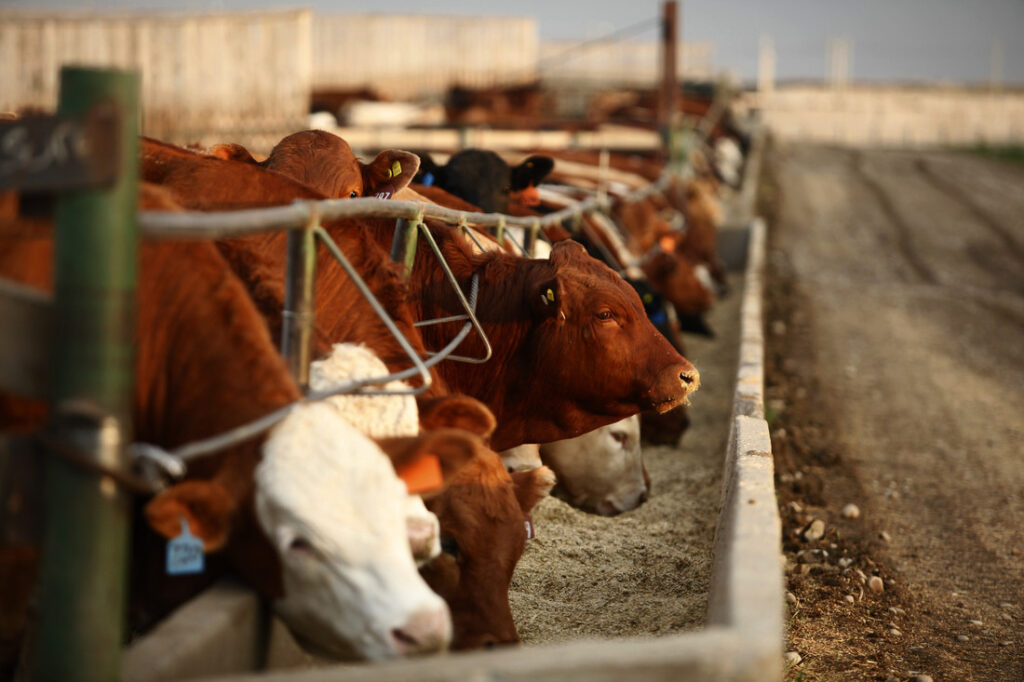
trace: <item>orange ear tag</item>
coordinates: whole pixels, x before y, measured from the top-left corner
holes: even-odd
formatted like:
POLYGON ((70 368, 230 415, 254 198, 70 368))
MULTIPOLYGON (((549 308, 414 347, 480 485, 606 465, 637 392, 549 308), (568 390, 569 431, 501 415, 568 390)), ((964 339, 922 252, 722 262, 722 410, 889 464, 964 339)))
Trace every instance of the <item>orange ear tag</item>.
POLYGON ((674 251, 676 243, 675 237, 668 235, 664 235, 659 241, 660 246, 664 252, 670 253, 674 251))
POLYGON ((433 490, 440 487, 443 483, 443 479, 441 467, 438 457, 432 454, 423 454, 411 462, 401 467, 397 471, 398 476, 405 482, 409 494, 416 494, 433 490))

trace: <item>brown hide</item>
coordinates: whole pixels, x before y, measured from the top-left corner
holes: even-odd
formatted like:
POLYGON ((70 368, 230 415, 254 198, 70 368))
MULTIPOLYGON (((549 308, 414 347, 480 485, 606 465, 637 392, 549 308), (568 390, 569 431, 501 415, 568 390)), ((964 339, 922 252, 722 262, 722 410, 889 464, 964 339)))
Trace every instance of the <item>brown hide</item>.
MULTIPOLYGON (((285 176, 253 164, 192 155, 173 163, 165 162, 162 182, 185 208, 197 210, 216 210, 239 206, 252 207, 288 204, 297 199, 324 199, 324 195, 285 176)), ((333 344, 347 341, 364 343, 376 353, 393 372, 412 365, 371 307, 324 245, 318 245, 315 290, 315 357, 324 356, 333 344)), ((247 288, 269 324, 273 339, 279 339, 285 287, 286 233, 276 232, 262 235, 220 240, 218 247, 247 288)), ((407 292, 399 266, 390 261, 387 251, 367 236, 361 220, 324 224, 346 256, 363 277, 414 349, 422 354, 423 346, 404 300, 407 292)), ((434 395, 444 393, 444 388, 432 373, 436 381, 427 393, 434 395)))
MULTIPOLYGON (((168 448, 218 433, 262 416, 301 397, 269 337, 265 323, 218 251, 208 242, 159 242, 142 244, 138 294, 136 378, 133 400, 135 439, 168 448)), ((164 574, 164 539, 178 535, 182 516, 209 551, 222 550, 237 572, 267 598, 281 595, 278 557, 255 521, 252 508, 253 472, 259 460, 261 437, 189 464, 189 480, 172 486, 147 503, 145 517, 156 533, 140 522, 134 526, 131 627, 143 629, 214 579, 226 566, 217 556, 209 557, 205 574, 195 577, 169 577, 164 574)), ((389 453, 395 465, 426 452, 439 456, 445 480, 451 478, 465 462, 489 452, 478 436, 451 429, 435 431, 391 445, 389 453)), ((0 239, 0 274, 43 289, 52 288, 53 241, 49 234, 35 239, 0 239)), ((144 198, 143 208, 163 208, 144 198)), ((472 404, 463 411, 472 415, 472 404)))
MULTIPOLYGON (((168 447, 217 433, 261 416, 300 396, 271 342, 264 324, 241 286, 212 245, 205 243, 172 243, 142 244, 138 287, 136 376, 133 399, 133 420, 136 439, 168 447)), ((209 479, 207 491, 215 491, 219 515, 192 520, 193 530, 224 542, 231 527, 244 529, 255 521, 243 513, 252 493, 252 470, 258 460, 258 441, 254 440, 190 465, 190 475, 209 479)), ((141 524, 135 524, 132 623, 136 628, 152 621, 216 577, 217 562, 200 578, 167 578, 163 572, 163 542, 141 524)), ((23 283, 45 289, 52 288, 53 241, 49 237, 3 243, 0 272, 23 283)), ((257 546, 228 546, 239 570, 256 586, 272 591, 276 582, 274 562, 257 546), (255 555, 267 560, 254 563, 255 555)), ((174 514, 164 530, 166 535, 178 535, 180 515, 174 514)), ((194 481, 186 484, 195 492, 194 481)))
POLYGON ((427 507, 436 514, 441 524, 443 554, 421 569, 421 573, 431 588, 445 599, 451 609, 454 629, 453 648, 466 649, 519 641, 508 600, 508 589, 516 565, 525 547, 526 537, 525 523, 533 506, 549 493, 555 482, 553 473, 545 467, 512 475, 506 471, 499 456, 491 452, 489 457, 476 459, 451 481, 445 494, 428 501, 427 507))

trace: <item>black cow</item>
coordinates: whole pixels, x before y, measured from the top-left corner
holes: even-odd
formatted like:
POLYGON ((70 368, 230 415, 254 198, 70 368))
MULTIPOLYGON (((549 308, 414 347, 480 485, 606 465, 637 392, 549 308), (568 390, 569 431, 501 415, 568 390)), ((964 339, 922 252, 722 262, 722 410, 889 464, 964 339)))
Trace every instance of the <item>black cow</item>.
POLYGON ((414 181, 418 183, 437 186, 487 212, 508 213, 510 195, 537 185, 553 170, 554 162, 552 158, 544 156, 531 156, 517 166, 510 167, 502 158, 492 151, 477 149, 467 149, 454 154, 444 166, 438 166, 427 153, 419 153, 421 164, 414 181))

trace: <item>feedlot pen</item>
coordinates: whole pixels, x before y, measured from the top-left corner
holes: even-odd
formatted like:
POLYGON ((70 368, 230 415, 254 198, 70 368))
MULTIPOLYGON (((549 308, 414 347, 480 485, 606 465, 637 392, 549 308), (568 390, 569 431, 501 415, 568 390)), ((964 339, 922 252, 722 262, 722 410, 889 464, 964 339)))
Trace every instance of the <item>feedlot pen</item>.
POLYGON ((720 512, 723 459, 727 444, 738 354, 742 274, 734 271, 730 276, 731 294, 718 301, 707 318, 716 338, 686 335, 686 356, 701 372, 701 385, 688 408, 691 422, 678 447, 644 446, 643 457, 652 482, 650 499, 638 509, 610 518, 584 513, 555 498, 544 499, 532 513, 537 535, 527 546, 513 577, 510 599, 517 628, 525 645, 561 642, 574 639, 651 636, 698 629, 704 626, 715 530, 720 512))
POLYGON ((736 204, 725 207, 733 216, 719 235, 719 251, 730 268, 730 294, 715 305, 708 319, 716 338, 687 336, 687 357, 701 370, 702 384, 690 408, 691 425, 678 447, 650 447, 643 451, 652 482, 651 499, 640 508, 610 519, 582 513, 554 498, 543 501, 533 512, 537 536, 529 542, 513 578, 510 601, 523 646, 373 664, 339 664, 313 659, 299 649, 283 626, 275 621, 267 636, 263 611, 254 593, 225 582, 193 601, 128 650, 125 679, 153 681, 222 674, 217 680, 389 681, 510 680, 781 680, 783 616, 779 524, 772 475, 771 445, 763 411, 763 322, 761 312, 764 224, 750 218, 758 162, 748 163, 748 179, 736 204))

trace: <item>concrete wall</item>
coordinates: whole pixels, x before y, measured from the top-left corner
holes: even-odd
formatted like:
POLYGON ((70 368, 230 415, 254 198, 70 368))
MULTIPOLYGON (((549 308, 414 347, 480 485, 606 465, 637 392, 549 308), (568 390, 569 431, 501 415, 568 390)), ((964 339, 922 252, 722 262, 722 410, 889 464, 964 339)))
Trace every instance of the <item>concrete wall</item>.
MULTIPOLYGON (((584 84, 619 85, 633 87, 652 87, 660 82, 661 50, 660 43, 653 41, 596 42, 583 46, 571 41, 545 41, 540 48, 540 62, 538 70, 543 81, 554 85, 565 83, 576 85, 584 84)), ((713 63, 714 47, 710 42, 680 43, 677 54, 677 72, 681 79, 711 79, 715 77, 713 63)))
POLYGON ((886 146, 891 147, 989 145, 1021 144, 1024 140, 1024 91, 995 92, 954 88, 855 87, 831 89, 820 86, 783 86, 766 93, 749 93, 741 96, 737 107, 759 111, 762 120, 779 139, 786 140, 836 144, 848 146, 886 146))

